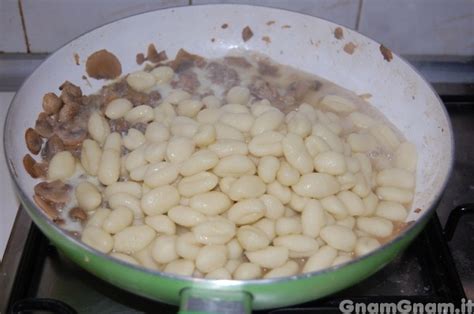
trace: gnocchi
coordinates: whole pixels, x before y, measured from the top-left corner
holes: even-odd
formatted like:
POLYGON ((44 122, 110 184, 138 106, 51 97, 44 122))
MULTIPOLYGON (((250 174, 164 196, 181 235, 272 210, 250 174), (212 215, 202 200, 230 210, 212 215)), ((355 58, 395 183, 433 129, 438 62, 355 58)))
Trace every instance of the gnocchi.
POLYGON ((253 58, 245 58, 247 68, 231 64, 223 59, 212 60, 201 68, 198 60, 186 65, 185 71, 173 62, 133 72, 102 90, 99 98, 70 95, 63 89, 60 99, 65 108, 45 108, 43 114, 56 123, 69 118, 66 131, 60 123, 48 134, 39 135, 47 141, 40 149, 46 171, 43 185, 35 188, 35 199, 50 202, 45 186, 60 186, 65 194, 59 202, 63 209, 58 215, 66 221, 83 218, 81 238, 84 243, 123 262, 169 273, 215 280, 277 278, 317 271, 344 263, 374 251, 404 227, 415 193, 418 157, 415 144, 405 141, 400 134, 357 97, 334 88, 321 88, 316 80, 284 66, 274 66, 279 75, 268 74, 253 58), (69 117, 69 99, 85 104, 69 117), (215 64, 229 70, 212 72, 215 64), (82 215, 66 217, 73 209, 82 215))

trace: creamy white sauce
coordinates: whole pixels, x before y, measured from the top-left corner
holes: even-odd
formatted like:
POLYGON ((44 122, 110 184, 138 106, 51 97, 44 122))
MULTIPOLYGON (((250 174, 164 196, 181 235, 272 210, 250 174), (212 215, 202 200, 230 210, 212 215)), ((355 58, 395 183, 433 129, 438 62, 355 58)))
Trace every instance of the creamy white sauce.
MULTIPOLYGON (((230 52, 231 56, 244 57, 253 67, 247 68, 235 66, 229 66, 238 73, 241 86, 250 86, 256 77, 261 77, 268 82, 277 86, 279 92, 283 94, 290 84, 296 80, 304 79, 318 81, 320 84, 319 88, 313 93, 313 99, 320 100, 326 95, 333 94, 343 96, 351 100, 357 107, 357 111, 364 113, 376 120, 390 126, 393 131, 395 131, 400 140, 403 141, 401 134, 378 110, 356 94, 343 88, 316 75, 306 73, 287 66, 274 63, 266 57, 262 55, 253 53, 230 52), (258 61, 264 61, 269 63, 273 66, 278 66, 278 71, 279 75, 269 76, 263 76, 258 73, 258 61)), ((198 99, 206 95, 212 94, 220 98, 225 105, 225 97, 227 90, 224 84, 215 84, 211 82, 207 69, 194 67, 193 70, 197 75, 200 84, 191 97, 198 99)), ((83 228, 80 222, 72 220, 68 214, 69 210, 78 205, 73 192, 71 198, 71 200, 62 210, 61 215, 65 222, 63 228, 67 230, 80 232, 83 228)), ((372 161, 373 166, 377 169, 381 165, 391 164, 392 160, 392 152, 386 151, 378 146, 375 150, 367 154, 372 161)), ((72 186, 74 190, 79 183, 86 180, 92 183, 98 187, 101 192, 104 188, 95 177, 87 176, 79 165, 75 174, 67 183, 72 186)), ((170 83, 159 83, 148 91, 157 90, 161 95, 161 100, 165 99, 174 90, 170 83)), ((347 135, 355 130, 346 118, 342 118, 344 129, 342 135, 347 135)), ((282 108, 285 113, 296 109, 302 103, 296 103, 294 106, 282 108)), ((209 62, 215 62, 228 65, 223 57, 222 59, 206 60, 209 62)), ((173 80, 178 80, 178 74, 174 74, 173 80)), ((256 100, 255 97, 251 97, 250 104, 256 100)), ((133 223, 136 224, 144 223, 140 220, 133 223)), ((105 201, 101 207, 107 207, 105 201)), ((91 211, 89 215, 94 214, 91 211)))

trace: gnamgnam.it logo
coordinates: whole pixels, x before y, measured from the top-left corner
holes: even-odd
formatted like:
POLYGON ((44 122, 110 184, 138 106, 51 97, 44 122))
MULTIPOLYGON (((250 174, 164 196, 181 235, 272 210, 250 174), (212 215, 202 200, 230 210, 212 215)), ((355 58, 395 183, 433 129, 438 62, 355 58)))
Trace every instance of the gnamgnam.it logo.
POLYGON ((418 314, 435 314, 439 313, 448 314, 474 314, 474 304, 471 300, 467 300, 463 298, 459 307, 457 307, 452 303, 417 303, 406 300, 401 300, 397 302, 377 303, 358 303, 351 300, 344 300, 340 302, 339 309, 342 313, 361 314, 394 314, 398 313, 405 314, 411 313, 418 314))

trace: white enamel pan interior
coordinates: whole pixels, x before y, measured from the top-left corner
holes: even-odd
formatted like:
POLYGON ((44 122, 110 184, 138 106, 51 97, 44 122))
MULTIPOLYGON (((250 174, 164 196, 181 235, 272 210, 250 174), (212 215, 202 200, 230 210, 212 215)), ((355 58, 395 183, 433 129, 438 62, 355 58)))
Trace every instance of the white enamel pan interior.
POLYGON ((343 28, 344 39, 338 40, 334 35, 336 24, 309 16, 276 9, 241 5, 203 5, 150 12, 114 22, 97 29, 74 40, 63 47, 46 60, 32 75, 17 94, 10 110, 10 121, 22 120, 21 124, 11 125, 12 134, 7 127, 6 133, 18 137, 8 158, 18 177, 18 181, 23 190, 32 192, 35 181, 30 178, 23 169, 21 158, 27 151, 23 139, 24 130, 33 125, 37 115, 41 109, 41 99, 46 92, 55 91, 62 82, 68 80, 80 86, 85 94, 96 92, 105 82, 92 79, 87 81, 81 78, 85 73, 85 60, 91 53, 104 48, 114 53, 121 62, 124 74, 139 69, 135 61, 136 53, 146 51, 147 46, 152 42, 159 50, 164 49, 171 58, 181 48, 209 58, 224 56, 231 49, 242 49, 260 52, 279 62, 316 74, 358 94, 370 94, 369 102, 380 110, 404 135, 408 140, 416 144, 419 156, 416 193, 412 209, 421 208, 421 213, 411 213, 407 220, 413 220, 425 214, 442 191, 451 167, 453 155, 453 143, 451 125, 444 107, 434 91, 411 66, 394 54, 391 61, 386 61, 380 50, 380 44, 347 28, 343 28), (245 43, 242 39, 242 29, 249 25, 255 35, 245 43), (342 48, 351 41, 356 47, 352 55, 347 53, 342 48), (80 65, 76 65, 74 54, 79 55, 80 65), (272 42, 263 41, 262 36, 268 36, 272 42), (227 24, 228 28, 222 29, 222 24, 227 24))

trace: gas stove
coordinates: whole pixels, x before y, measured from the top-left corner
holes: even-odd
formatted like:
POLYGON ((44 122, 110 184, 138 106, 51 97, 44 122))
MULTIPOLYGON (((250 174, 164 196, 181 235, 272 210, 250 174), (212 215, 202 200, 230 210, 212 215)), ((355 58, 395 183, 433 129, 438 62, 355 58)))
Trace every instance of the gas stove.
MULTIPOLYGON (((272 313, 338 313, 341 300, 350 300, 355 303, 396 302, 403 300, 420 303, 448 302, 458 306, 466 299, 474 300, 474 251, 471 246, 474 241, 474 153, 473 145, 474 131, 474 85, 464 81, 474 82, 474 67, 472 63, 460 64, 435 63, 417 60, 413 64, 432 82, 440 95, 449 113, 453 126, 456 148, 454 168, 445 192, 439 203, 437 210, 424 230, 410 246, 392 262, 374 275, 354 286, 323 299, 290 307, 265 311, 272 313)), ((25 211, 20 207, 0 267, 0 313, 22 313, 35 310, 56 313, 138 313, 144 312, 175 313, 179 308, 134 295, 109 284, 93 276, 74 264, 51 244, 32 223, 25 211)), ((25 75, 32 71, 42 57, 33 57, 22 63, 21 71, 14 72, 14 63, 22 59, 12 58, 0 59, 0 95, 2 90, 15 91, 25 75), (8 62, 7 70, 2 73, 2 62, 8 62)))

